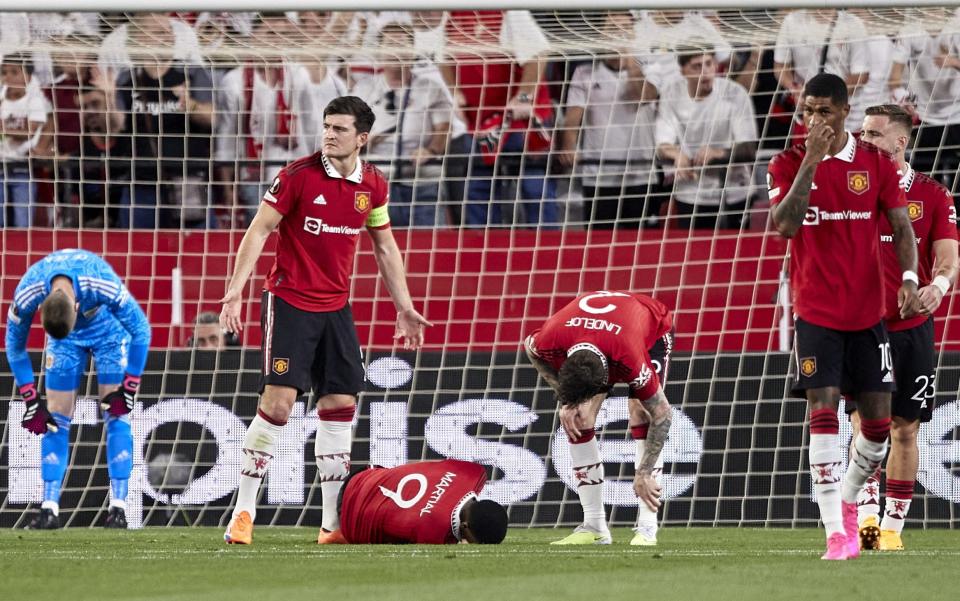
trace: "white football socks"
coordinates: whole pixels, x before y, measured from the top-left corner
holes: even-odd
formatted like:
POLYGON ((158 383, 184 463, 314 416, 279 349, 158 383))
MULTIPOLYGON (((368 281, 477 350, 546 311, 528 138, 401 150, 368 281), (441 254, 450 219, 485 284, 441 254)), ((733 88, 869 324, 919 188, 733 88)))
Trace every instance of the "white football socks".
MULTIPOLYGON (((350 421, 339 419, 334 421, 324 419, 326 411, 321 411, 315 441, 315 458, 319 473, 323 507, 321 527, 330 532, 339 528, 339 514, 337 510, 337 500, 344 482, 350 472, 352 433, 352 416, 354 408, 350 407, 350 421)), ((339 412, 341 416, 345 415, 344 410, 334 410, 339 412)))
POLYGON ((820 513, 828 538, 835 533, 845 534, 842 520, 841 497, 841 456, 838 434, 810 434, 809 459, 813 485, 816 495, 820 513))
POLYGON ((233 512, 235 518, 241 511, 247 511, 253 521, 256 516, 256 503, 260 486, 269 466, 270 461, 274 456, 278 438, 283 426, 269 421, 259 411, 246 432, 243 442, 241 464, 241 474, 236 505, 233 512))
POLYGON ((602 495, 603 491, 604 467, 601 460, 598 440, 593 436, 585 442, 575 443, 570 443, 570 452, 577 491, 583 511, 584 525, 588 528, 596 532, 604 533, 608 532, 602 495))

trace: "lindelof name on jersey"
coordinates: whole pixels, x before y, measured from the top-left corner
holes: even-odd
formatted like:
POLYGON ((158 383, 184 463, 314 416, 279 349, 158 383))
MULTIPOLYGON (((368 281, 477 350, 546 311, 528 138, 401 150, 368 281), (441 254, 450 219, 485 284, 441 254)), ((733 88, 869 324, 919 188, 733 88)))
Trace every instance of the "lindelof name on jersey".
POLYGON ((615 334, 619 335, 622 330, 622 326, 613 322, 608 321, 604 319, 580 317, 572 317, 563 324, 567 327, 579 327, 590 330, 602 330, 611 332, 615 334))
POLYGON ((303 230, 313 235, 328 234, 336 234, 354 236, 359 235, 362 229, 356 228, 343 225, 331 225, 324 222, 321 218, 306 216, 304 222, 303 230))
POLYGON ((421 516, 431 513, 431 511, 452 484, 455 477, 456 477, 456 473, 449 471, 447 471, 435 487, 426 504, 421 510, 419 514, 421 516))
POLYGON ((868 220, 873 219, 874 213, 870 211, 855 211, 847 209, 840 211, 831 211, 821 210, 816 206, 809 206, 804 216, 803 225, 817 225, 824 221, 845 221, 868 220))

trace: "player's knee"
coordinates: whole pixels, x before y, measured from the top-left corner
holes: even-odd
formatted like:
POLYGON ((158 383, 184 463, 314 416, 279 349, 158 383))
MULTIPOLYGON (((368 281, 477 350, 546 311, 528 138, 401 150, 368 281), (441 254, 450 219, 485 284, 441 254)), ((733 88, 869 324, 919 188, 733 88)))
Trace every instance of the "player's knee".
POLYGON ((259 409, 270 418, 276 422, 281 423, 286 423, 299 394, 296 388, 286 386, 272 385, 268 384, 265 388, 260 400, 259 409))
POLYGON ((890 433, 891 443, 904 446, 915 446, 916 444, 919 427, 919 421, 907 421, 900 418, 894 418, 891 424, 890 433))

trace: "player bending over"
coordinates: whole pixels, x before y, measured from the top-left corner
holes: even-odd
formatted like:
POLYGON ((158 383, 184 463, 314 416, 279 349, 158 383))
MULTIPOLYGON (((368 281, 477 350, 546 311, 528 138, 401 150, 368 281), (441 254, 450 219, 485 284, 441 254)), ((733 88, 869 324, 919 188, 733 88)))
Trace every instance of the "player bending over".
POLYGON ((70 249, 52 253, 29 268, 16 288, 8 313, 6 351, 19 393, 26 405, 22 426, 34 434, 41 435, 41 473, 43 481, 43 500, 39 514, 29 523, 29 528, 54 529, 59 527, 59 500, 69 460, 70 427, 80 381, 91 353, 96 367, 99 396, 106 426, 107 464, 111 485, 110 507, 104 526, 110 528, 127 528, 125 513, 128 482, 133 464, 133 442, 129 416, 146 362, 151 330, 145 314, 110 265, 97 255, 83 250, 70 249), (33 318, 38 308, 46 335, 46 402, 38 393, 26 344, 33 318))
POLYGON ((602 496, 604 469, 594 428, 599 409, 616 383, 628 383, 629 428, 637 444, 634 490, 639 499, 638 516, 631 545, 651 546, 657 543, 657 513, 660 503, 663 458, 661 452, 670 430, 672 414, 660 382, 665 381, 673 338, 672 315, 665 305, 645 295, 619 291, 599 291, 581 295, 552 316, 524 342, 527 355, 540 374, 558 395, 560 422, 571 443, 570 450, 577 490, 585 520, 570 536, 553 543, 563 545, 608 544, 612 542, 605 515, 602 496))
POLYGON ((498 544, 504 539, 508 524, 506 508, 491 500, 481 500, 477 497, 486 482, 486 471, 482 465, 451 459, 440 461, 412 463, 390 468, 374 468, 358 472, 349 477, 342 488, 338 502, 341 517, 340 528, 320 542, 324 544, 348 543, 359 544, 453 544, 457 543, 498 544))
MULTIPOLYGON (((880 239, 887 301, 886 323, 889 333, 896 390, 893 395, 890 449, 887 461, 886 500, 883 518, 879 521, 879 468, 868 479, 858 497, 858 517, 861 549, 903 550, 901 534, 911 501, 919 463, 917 440, 919 423, 930 421, 935 402, 935 380, 936 370, 933 315, 957 278, 958 252, 956 210, 951 195, 944 186, 924 174, 916 172, 905 160, 905 149, 909 144, 913 125, 911 115, 899 105, 881 105, 867 108, 861 138, 890 153, 904 175, 902 182, 907 198, 908 214, 918 242, 918 271, 920 280, 925 284, 919 291, 921 310, 919 315, 905 319, 900 317, 896 299, 900 281, 900 271, 890 227, 885 221, 881 223, 880 239)), ((855 401, 849 398, 846 407, 851 418, 855 438, 860 430, 860 415, 855 401)))

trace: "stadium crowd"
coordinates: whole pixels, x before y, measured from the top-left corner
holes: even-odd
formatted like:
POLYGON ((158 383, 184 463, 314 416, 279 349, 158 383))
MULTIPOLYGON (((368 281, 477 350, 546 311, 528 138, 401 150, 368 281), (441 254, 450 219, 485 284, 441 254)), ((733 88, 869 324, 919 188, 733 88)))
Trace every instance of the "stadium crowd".
POLYGON ((763 185, 766 159, 805 134, 795 111, 804 82, 819 72, 835 73, 847 81, 851 107, 847 129, 859 132, 866 107, 893 101, 909 108, 919 126, 910 162, 954 190, 960 147, 960 11, 936 33, 908 21, 895 36, 880 32, 859 10, 788 10, 778 15, 779 31, 773 44, 728 39, 729 24, 713 11, 615 11, 579 14, 577 27, 555 27, 544 14, 521 11, 421 11, 258 13, 142 13, 123 15, 84 13, 1 13, 0 18, 1 227, 245 228, 281 165, 319 150, 323 132, 322 107, 338 96, 357 95, 372 107, 377 117, 364 157, 381 168, 390 182, 390 214, 394 227, 659 227, 704 228, 764 227, 767 196, 763 185), (571 39, 585 30, 596 35, 590 40, 571 39), (562 51, 571 40, 579 50, 562 51))

